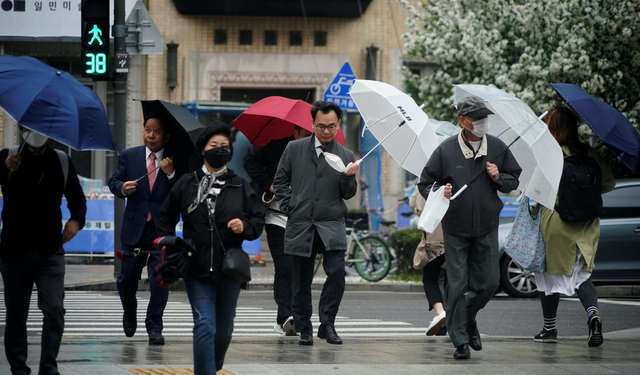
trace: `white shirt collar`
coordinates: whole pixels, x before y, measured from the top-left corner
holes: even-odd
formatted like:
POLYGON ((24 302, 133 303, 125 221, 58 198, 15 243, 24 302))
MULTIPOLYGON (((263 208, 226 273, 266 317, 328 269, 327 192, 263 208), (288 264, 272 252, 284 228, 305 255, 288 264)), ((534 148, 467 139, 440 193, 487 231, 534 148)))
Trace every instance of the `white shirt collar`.
POLYGON ((322 146, 322 145, 318 138, 314 135, 313 138, 314 136, 315 144, 315 148, 317 148, 321 146, 322 146))
MULTIPOLYGON (((158 162, 162 161, 164 152, 164 148, 161 149, 161 150, 155 153, 156 157, 156 162, 158 162)), ((149 157, 152 152, 148 147, 145 147, 146 153, 146 160, 149 160, 149 157)))

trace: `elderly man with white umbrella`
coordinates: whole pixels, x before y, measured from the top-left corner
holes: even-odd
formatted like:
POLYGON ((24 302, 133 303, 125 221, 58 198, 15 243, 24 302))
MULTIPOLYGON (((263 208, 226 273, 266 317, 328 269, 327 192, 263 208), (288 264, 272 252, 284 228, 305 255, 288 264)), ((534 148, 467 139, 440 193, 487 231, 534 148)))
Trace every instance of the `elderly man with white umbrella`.
POLYGON ((428 198, 429 193, 444 185, 445 198, 451 199, 453 190, 458 190, 478 175, 473 184, 469 184, 468 191, 451 201, 449 208, 442 221, 448 281, 447 329, 455 347, 454 359, 470 359, 469 345, 475 350, 482 350, 482 344, 476 322, 476 315, 488 302, 497 288, 499 279, 498 260, 498 218, 503 205, 496 192, 508 193, 518 187, 521 169, 505 143, 498 138, 487 134, 493 113, 479 96, 468 96, 459 101, 457 106, 459 121, 463 129, 459 134, 442 142, 432 155, 423 170, 418 187, 423 197, 428 198))

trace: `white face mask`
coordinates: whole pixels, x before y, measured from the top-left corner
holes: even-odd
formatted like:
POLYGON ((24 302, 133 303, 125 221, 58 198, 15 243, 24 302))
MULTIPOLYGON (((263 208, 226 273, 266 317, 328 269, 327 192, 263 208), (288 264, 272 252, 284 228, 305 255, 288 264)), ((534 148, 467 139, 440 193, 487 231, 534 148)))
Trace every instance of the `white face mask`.
POLYGON ((22 134, 23 138, 24 138, 26 143, 32 147, 37 148, 43 147, 48 138, 48 137, 40 133, 33 131, 28 130, 22 134))
POLYGON ((489 127, 489 121, 488 117, 483 119, 477 120, 471 123, 473 124, 474 130, 470 130, 472 134, 478 137, 482 137, 488 133, 489 127))

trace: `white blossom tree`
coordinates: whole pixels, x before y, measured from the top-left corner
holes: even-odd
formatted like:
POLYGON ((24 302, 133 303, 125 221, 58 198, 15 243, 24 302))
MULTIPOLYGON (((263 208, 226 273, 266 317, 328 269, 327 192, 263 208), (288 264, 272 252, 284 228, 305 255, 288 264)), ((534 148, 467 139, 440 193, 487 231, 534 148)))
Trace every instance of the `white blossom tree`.
POLYGON ((405 55, 421 58, 440 66, 434 75, 418 77, 405 68, 406 85, 417 100, 425 103, 429 116, 444 120, 451 120, 454 114, 452 85, 462 83, 494 85, 525 101, 539 114, 561 100, 547 83, 576 83, 586 91, 618 109, 637 127, 640 123, 640 3, 630 0, 432 0, 428 3, 419 3, 416 8, 406 0, 398 0, 408 12, 407 26, 409 31, 404 35, 405 55))

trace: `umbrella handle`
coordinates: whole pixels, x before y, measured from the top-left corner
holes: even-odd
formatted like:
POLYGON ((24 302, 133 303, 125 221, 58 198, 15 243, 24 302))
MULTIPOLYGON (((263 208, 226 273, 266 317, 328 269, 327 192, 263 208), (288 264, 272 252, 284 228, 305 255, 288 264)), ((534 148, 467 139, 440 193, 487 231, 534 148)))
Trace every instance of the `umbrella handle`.
POLYGON ((468 188, 468 185, 466 183, 461 189, 449 199, 450 201, 455 199, 464 191, 468 188))
POLYGON ((351 162, 347 164, 345 173, 347 172, 352 165, 360 165, 364 158, 361 158, 354 162, 351 162))
MULTIPOLYGON (((141 177, 135 180, 136 183, 142 180, 146 177, 160 168, 159 164, 158 167, 155 168, 151 171, 147 173, 141 177)), ((173 156, 168 157, 173 160, 173 156)))

